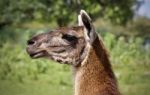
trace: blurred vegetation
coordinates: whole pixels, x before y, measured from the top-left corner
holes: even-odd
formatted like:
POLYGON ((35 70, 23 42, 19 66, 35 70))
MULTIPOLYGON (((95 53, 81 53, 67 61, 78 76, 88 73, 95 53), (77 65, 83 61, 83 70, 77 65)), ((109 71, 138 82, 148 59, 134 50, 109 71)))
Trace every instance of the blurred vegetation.
POLYGON ((112 25, 112 23, 104 20, 103 19, 99 19, 94 23, 97 28, 103 32, 104 32, 108 31, 114 34, 116 35, 114 36, 120 37, 118 36, 123 36, 128 38, 129 37, 135 37, 133 38, 138 37, 140 37, 144 39, 149 38, 150 38, 150 19, 145 17, 139 17, 141 16, 137 17, 132 20, 127 22, 126 26, 118 25, 112 25))
POLYGON ((31 36, 42 32, 46 32, 53 28, 66 25, 69 26, 73 25, 76 21, 78 13, 80 9, 85 9, 90 15, 94 19, 94 23, 97 31, 102 37, 111 57, 110 58, 116 75, 119 83, 119 87, 123 95, 149 95, 150 84, 150 23, 150 19, 143 17, 138 17, 131 19, 134 17, 133 6, 140 4, 140 0, 87 0, 86 2, 82 0, 54 0, 56 1, 48 0, 0 0, 0 95, 65 95, 72 95, 73 91, 73 83, 71 71, 69 66, 60 64, 46 59, 38 59, 34 60, 30 58, 26 52, 26 42, 31 36))
POLYGON ((100 17, 105 18, 110 20, 114 23, 119 24, 124 24, 130 19, 133 17, 133 6, 139 5, 140 2, 136 0, 86 0, 86 2, 83 0, 54 0, 56 1, 50 0, 0 0, 0 26, 8 25, 12 24, 14 25, 22 23, 25 23, 33 21, 41 22, 45 22, 53 24, 57 24, 60 26, 67 25, 71 23, 76 21, 77 13, 78 13, 80 9, 85 9, 90 14, 93 19, 96 19, 100 17))

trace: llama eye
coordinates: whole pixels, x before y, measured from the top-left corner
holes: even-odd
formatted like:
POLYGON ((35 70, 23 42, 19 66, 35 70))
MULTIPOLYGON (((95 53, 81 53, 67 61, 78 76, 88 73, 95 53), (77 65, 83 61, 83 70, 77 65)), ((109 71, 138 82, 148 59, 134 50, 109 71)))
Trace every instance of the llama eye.
POLYGON ((72 35, 71 35, 66 34, 62 36, 62 38, 68 41, 76 41, 77 39, 78 38, 72 35))

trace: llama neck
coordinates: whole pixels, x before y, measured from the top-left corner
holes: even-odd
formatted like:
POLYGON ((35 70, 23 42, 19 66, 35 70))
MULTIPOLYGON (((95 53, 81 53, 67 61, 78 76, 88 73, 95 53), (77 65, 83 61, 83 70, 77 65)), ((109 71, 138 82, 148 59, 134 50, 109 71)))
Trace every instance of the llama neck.
POLYGON ((74 68, 75 75, 74 73, 74 83, 75 95, 119 95, 117 90, 117 86, 115 78, 111 68, 107 54, 105 48, 104 48, 102 43, 100 42, 98 38, 97 38, 93 44, 93 46, 90 50, 88 57, 83 66, 76 67, 72 67, 74 68))

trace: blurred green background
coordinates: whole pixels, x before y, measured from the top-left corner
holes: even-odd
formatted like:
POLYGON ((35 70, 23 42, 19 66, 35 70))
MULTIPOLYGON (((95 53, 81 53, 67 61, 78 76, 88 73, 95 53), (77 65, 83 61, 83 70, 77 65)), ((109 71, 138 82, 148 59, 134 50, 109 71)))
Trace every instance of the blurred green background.
POLYGON ((31 36, 39 33, 46 32, 61 26, 70 26, 77 25, 77 15, 80 9, 85 9, 89 13, 92 18, 97 31, 102 37, 105 45, 110 53, 110 57, 113 68, 115 73, 118 80, 119 88, 123 95, 150 95, 150 55, 150 17, 144 16, 139 15, 138 12, 143 4, 149 4, 150 7, 150 2, 146 0, 81 0, 19 0, 0 0, 0 95, 73 95, 73 85, 72 74, 69 65, 61 65, 55 62, 49 60, 43 59, 38 59, 34 60, 30 58, 26 52, 26 42, 31 36))

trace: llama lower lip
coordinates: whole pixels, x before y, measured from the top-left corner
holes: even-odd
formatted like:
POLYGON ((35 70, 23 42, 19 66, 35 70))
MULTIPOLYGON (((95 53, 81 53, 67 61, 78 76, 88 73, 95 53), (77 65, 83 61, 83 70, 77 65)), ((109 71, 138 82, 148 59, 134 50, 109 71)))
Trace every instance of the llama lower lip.
POLYGON ((44 52, 43 51, 39 51, 41 52, 37 52, 29 55, 33 58, 38 58, 44 56, 44 52))

